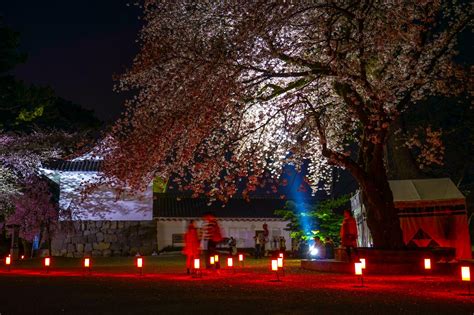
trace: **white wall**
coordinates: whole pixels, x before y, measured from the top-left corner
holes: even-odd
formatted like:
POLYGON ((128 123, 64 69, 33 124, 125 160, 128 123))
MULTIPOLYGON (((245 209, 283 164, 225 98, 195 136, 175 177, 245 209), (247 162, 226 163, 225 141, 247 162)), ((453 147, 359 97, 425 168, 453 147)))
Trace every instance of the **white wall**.
MULTIPOLYGON (((245 248, 254 247, 255 243, 253 238, 256 230, 263 230, 263 224, 267 222, 269 233, 269 239, 272 240, 274 236, 283 236, 286 240, 286 248, 291 249, 291 241, 289 231, 283 230, 287 225, 288 221, 258 221, 230 220, 220 219, 218 220, 223 237, 234 237, 237 241, 237 248, 245 248)), ((172 244, 172 234, 184 234, 186 230, 189 220, 181 220, 157 220, 157 230, 158 248, 161 249, 172 244)), ((272 249, 273 243, 269 242, 266 246, 266 249, 272 249)), ((201 227, 203 223, 201 220, 196 220, 197 226, 201 227)))
POLYGON ((129 221, 141 221, 153 219, 153 198, 152 185, 150 185, 146 191, 134 194, 123 194, 119 200, 111 187, 101 186, 84 197, 82 192, 88 183, 92 183, 96 181, 98 177, 98 173, 92 172, 50 172, 45 174, 56 181, 59 180, 60 194, 59 206, 63 210, 67 210, 71 211, 73 220, 88 220, 95 221, 106 220, 129 221))

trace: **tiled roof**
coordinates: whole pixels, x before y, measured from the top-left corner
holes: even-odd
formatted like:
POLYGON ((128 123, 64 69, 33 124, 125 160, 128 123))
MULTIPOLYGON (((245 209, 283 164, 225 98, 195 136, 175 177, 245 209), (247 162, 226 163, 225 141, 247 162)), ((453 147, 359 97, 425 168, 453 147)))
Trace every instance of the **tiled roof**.
POLYGON ((43 165, 44 168, 51 170, 65 171, 74 172, 97 172, 101 170, 102 160, 84 160, 74 161, 58 160, 54 160, 48 162, 43 165))
POLYGON ((181 196, 173 194, 159 194, 155 193, 153 203, 153 213, 155 218, 159 217, 163 218, 172 217, 201 217, 207 213, 212 213, 219 218, 282 218, 274 214, 275 210, 283 209, 286 201, 281 199, 264 198, 252 199, 248 202, 240 198, 230 199, 225 205, 219 202, 214 202, 209 205, 209 200, 204 198, 192 198, 188 196, 181 196))

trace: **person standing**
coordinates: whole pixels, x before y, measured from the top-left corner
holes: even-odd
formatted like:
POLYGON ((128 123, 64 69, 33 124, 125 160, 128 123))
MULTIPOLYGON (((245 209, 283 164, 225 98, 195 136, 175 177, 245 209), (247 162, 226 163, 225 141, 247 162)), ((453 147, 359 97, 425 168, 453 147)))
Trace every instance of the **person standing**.
POLYGON ((255 244, 255 258, 257 259, 261 258, 261 235, 260 233, 254 236, 255 244))
POLYGON ((355 220, 352 216, 350 210, 344 210, 344 217, 340 233, 342 246, 345 247, 348 258, 351 263, 352 259, 351 251, 353 251, 356 256, 357 254, 357 225, 355 220))
MULTIPOLYGON (((207 240, 206 263, 206 268, 211 268, 210 261, 210 257, 216 254, 216 249, 217 245, 222 239, 222 235, 216 217, 210 214, 204 216, 205 223, 204 230, 204 239, 207 240)), ((218 267, 218 265, 215 266, 218 267)))
POLYGON ((200 242, 198 236, 198 232, 194 220, 191 220, 189 224, 186 232, 184 238, 185 244, 183 252, 186 256, 186 262, 187 274, 190 274, 190 270, 192 267, 193 262, 195 258, 199 258, 200 252, 200 242))
POLYGON ((284 253, 286 252, 286 238, 285 240, 284 236, 281 236, 279 240, 280 244, 280 251, 284 253))
POLYGON ((229 255, 232 256, 236 255, 237 251, 236 240, 231 236, 229 240, 229 255))

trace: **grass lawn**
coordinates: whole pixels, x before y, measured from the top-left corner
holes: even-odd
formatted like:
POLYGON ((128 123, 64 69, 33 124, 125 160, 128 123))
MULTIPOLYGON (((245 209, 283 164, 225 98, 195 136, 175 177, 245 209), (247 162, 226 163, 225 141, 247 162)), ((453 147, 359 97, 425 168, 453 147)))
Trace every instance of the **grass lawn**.
POLYGON ((273 282, 276 276, 269 271, 269 259, 255 260, 247 257, 244 270, 239 268, 235 273, 224 269, 217 271, 204 271, 202 278, 198 279, 185 275, 184 258, 179 255, 170 256, 145 257, 144 276, 139 276, 134 265, 134 258, 95 258, 90 276, 81 269, 81 260, 69 258, 53 258, 51 271, 47 274, 42 271, 40 259, 20 261, 8 273, 3 266, 0 275, 0 314, 196 314, 389 314, 474 314, 474 297, 462 295, 468 290, 459 280, 448 276, 434 276, 428 279, 421 276, 366 276, 364 288, 356 287, 358 283, 354 276, 316 273, 299 269, 299 260, 287 260, 285 275, 280 282, 273 282))

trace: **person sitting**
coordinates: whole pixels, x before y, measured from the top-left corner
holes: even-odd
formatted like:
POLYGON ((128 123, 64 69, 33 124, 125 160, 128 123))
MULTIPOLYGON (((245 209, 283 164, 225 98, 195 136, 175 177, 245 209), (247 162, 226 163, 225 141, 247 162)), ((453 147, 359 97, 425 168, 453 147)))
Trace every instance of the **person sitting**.
POLYGON ((325 250, 325 258, 328 259, 334 259, 334 241, 329 237, 330 236, 326 237, 324 242, 325 250))

